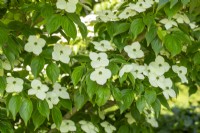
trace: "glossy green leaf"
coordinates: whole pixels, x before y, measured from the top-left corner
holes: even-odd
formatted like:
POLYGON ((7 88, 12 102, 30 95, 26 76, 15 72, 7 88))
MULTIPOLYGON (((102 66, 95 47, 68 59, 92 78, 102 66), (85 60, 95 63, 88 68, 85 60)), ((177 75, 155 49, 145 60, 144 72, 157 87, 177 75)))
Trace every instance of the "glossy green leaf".
POLYGON ((143 19, 141 18, 136 18, 138 19, 134 19, 131 24, 130 29, 131 34, 132 32, 133 38, 133 39, 137 39, 136 38, 140 33, 142 33, 143 29, 144 31, 145 24, 143 23, 143 19))
POLYGON ((85 93, 81 93, 77 91, 74 95, 74 102, 75 106, 77 109, 77 110, 81 109, 88 100, 88 98, 85 93))
POLYGON ((3 45, 4 45, 4 42, 5 44, 8 39, 8 31, 7 30, 0 27, 0 46, 3 45))
POLYGON ((152 103, 152 108, 154 109, 157 119, 160 113, 161 108, 161 104, 159 100, 160 99, 156 99, 154 103, 152 103))
POLYGON ((159 38, 155 38, 151 43, 151 46, 156 55, 158 55, 161 50, 162 50, 163 46, 162 47, 162 42, 159 38))
POLYGON ((81 79, 83 75, 85 67, 83 66, 79 66, 77 67, 73 70, 71 78, 72 78, 72 81, 74 85, 77 85, 78 83, 81 79))
POLYGON ((56 31, 57 29, 58 31, 58 29, 61 25, 63 22, 62 16, 60 15, 56 15, 58 14, 54 15, 53 15, 49 18, 48 18, 46 26, 47 32, 50 34, 56 31))
POLYGON ((48 78, 53 82, 51 83, 55 83, 56 82, 58 78, 60 73, 60 69, 59 68, 55 63, 52 63, 48 65, 46 69, 46 71, 48 78))
POLYGON ((34 130, 35 130, 41 126, 44 122, 46 118, 42 115, 39 113, 37 109, 36 108, 33 112, 32 116, 32 120, 35 127, 34 130))
POLYGON ((149 45, 155 38, 157 34, 157 27, 154 25, 152 25, 146 33, 145 36, 147 43, 148 47, 149 45))
POLYGON ((45 64, 45 60, 43 58, 39 57, 34 57, 31 62, 31 71, 35 78, 37 78, 39 74, 42 70, 43 69, 45 64))
POLYGON ((124 112, 124 111, 130 107, 134 99, 134 94, 133 90, 129 89, 125 89, 121 91, 122 93, 122 101, 119 103, 120 113, 124 112))
POLYGON ((44 101, 39 101, 37 107, 38 110, 40 114, 48 119, 49 119, 50 110, 49 107, 48 102, 47 104, 46 100, 42 100, 44 101))
POLYGON ((199 63, 200 65, 200 52, 198 52, 194 55, 194 59, 193 57, 194 64, 198 65, 199 63))
POLYGON ((55 106, 54 106, 52 110, 51 111, 53 121, 56 125, 57 128, 59 128, 62 122, 62 114, 60 110, 60 109, 55 106))
POLYGON ((136 102, 136 106, 140 113, 142 113, 142 112, 146 105, 146 102, 145 97, 142 96, 138 98, 136 102))
POLYGON ((154 102, 155 102, 157 95, 156 97, 156 92, 153 90, 145 90, 145 92, 144 96, 146 100, 146 102, 150 105, 154 102))
POLYGON ((110 89, 107 87, 99 87, 96 91, 96 102, 98 106, 101 106, 105 104, 110 97, 110 89))
POLYGON ((115 88, 111 88, 112 95, 116 101, 121 101, 122 99, 122 95, 121 91, 117 88, 113 87, 115 88))
POLYGON ((89 96, 90 101, 92 101, 92 99, 97 90, 98 88, 99 90, 99 87, 96 82, 90 80, 90 76, 88 75, 86 79, 87 91, 88 96, 89 96))
POLYGON ((9 110, 12 114, 14 121, 16 119, 16 115, 19 111, 22 104, 22 99, 20 95, 14 95, 16 96, 12 96, 10 100, 9 99, 8 108, 9 110))
POLYGON ((7 81, 6 83, 6 78, 2 76, 0 76, 0 94, 3 94, 4 90, 5 92, 7 81))

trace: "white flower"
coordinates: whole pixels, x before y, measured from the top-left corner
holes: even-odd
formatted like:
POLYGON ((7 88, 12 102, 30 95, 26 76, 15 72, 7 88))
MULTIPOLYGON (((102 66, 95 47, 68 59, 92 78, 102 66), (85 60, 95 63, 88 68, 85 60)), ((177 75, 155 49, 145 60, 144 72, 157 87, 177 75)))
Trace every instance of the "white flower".
POLYGON ((94 48, 99 51, 106 52, 104 51, 114 50, 114 49, 111 44, 110 41, 105 40, 101 40, 100 42, 93 41, 92 43, 95 45, 94 48))
POLYGON ((135 121, 135 120, 132 116, 130 112, 128 113, 126 113, 125 117, 127 118, 127 122, 130 124, 134 123, 135 121))
POLYGON ((66 87, 62 87, 59 83, 55 83, 53 87, 54 88, 53 91, 55 93, 59 96, 57 97, 61 97, 63 99, 70 99, 69 95, 67 91, 67 88, 66 87))
POLYGON ((84 132, 89 133, 95 133, 99 132, 98 128, 93 125, 93 123, 86 121, 82 120, 78 122, 80 123, 78 124, 81 124, 81 128, 84 132))
POLYGON ((146 117, 146 121, 150 124, 152 125, 150 126, 157 127, 158 127, 158 123, 155 118, 156 117, 151 116, 147 116, 149 117, 146 117))
POLYGON ((197 28, 198 26, 194 23, 196 22, 191 22, 193 23, 189 23, 190 28, 193 29, 197 28))
POLYGON ((98 17, 97 18, 104 22, 107 22, 112 20, 116 20, 117 18, 118 17, 114 14, 115 13, 110 10, 103 10, 99 12, 97 12, 98 17))
POLYGON ((69 55, 70 55, 72 51, 68 45, 55 44, 54 47, 54 51, 52 53, 52 58, 57 61, 60 61, 67 64, 67 62, 68 64, 70 60, 69 55))
POLYGON ((107 58, 107 54, 105 53, 100 53, 90 52, 89 56, 92 61, 91 64, 92 67, 95 68, 108 66, 109 62, 109 60, 107 58))
POLYGON ((183 14, 184 15, 180 14, 176 14, 173 16, 174 20, 175 18, 177 22, 180 23, 184 23, 189 24, 190 22, 189 17, 188 19, 187 15, 183 14))
POLYGON ((174 26, 178 26, 176 22, 175 21, 164 18, 165 19, 160 20, 160 23, 164 24, 164 25, 167 30, 174 26))
POLYGON ((31 82, 31 86, 32 88, 28 90, 28 95, 36 95, 36 97, 42 100, 44 100, 46 97, 46 93, 49 89, 47 85, 40 83, 42 82, 36 79, 35 79, 31 82))
POLYGON ((162 76, 155 75, 154 73, 150 73, 148 77, 149 79, 150 84, 155 87, 162 87, 163 85, 163 81, 165 78, 162 74, 162 76))
POLYGON ((100 124, 103 128, 104 126, 104 130, 107 132, 105 133, 111 133, 117 129, 112 125, 106 121, 105 121, 100 124))
POLYGON ((140 79, 144 79, 144 75, 142 74, 145 69, 145 67, 137 64, 136 63, 132 63, 133 67, 133 68, 131 72, 135 79, 138 79, 136 78, 140 79))
POLYGON ((123 73, 128 73, 132 71, 133 69, 133 65, 131 64, 127 64, 125 65, 121 68, 121 69, 119 73, 120 78, 121 77, 125 74, 123 73))
POLYGON ((8 60, 4 60, 6 61, 2 62, 2 65, 3 69, 7 70, 11 70, 11 66, 8 60))
POLYGON ((163 87, 160 88, 163 89, 163 94, 167 100, 168 98, 169 100, 169 96, 174 97, 176 97, 176 93, 175 92, 172 88, 172 82, 170 78, 165 78, 167 79, 164 79, 163 83, 163 87))
POLYGON ((135 16, 136 14, 136 12, 132 9, 129 7, 126 8, 117 16, 121 19, 126 19, 132 16, 135 16))
POLYGON ((78 0, 68 0, 68 2, 67 2, 64 0, 57 0, 56 7, 59 9, 65 10, 66 12, 73 13, 76 11, 76 5, 78 2, 78 0))
POLYGON ((141 12, 147 11, 146 10, 146 9, 151 7, 152 6, 151 3, 144 2, 143 0, 139 0, 136 4, 130 3, 129 6, 130 8, 140 13, 141 12))
MULTIPOLYGON (((71 120, 62 120, 62 121, 61 125, 59 129, 61 132, 62 133, 75 132, 76 131, 76 127, 74 122, 71 120)), ((51 127, 52 129, 56 128, 55 122, 54 124, 53 123, 51 127)))
POLYGON ((172 68, 173 71, 178 74, 179 78, 180 78, 182 83, 188 83, 188 81, 185 75, 186 75, 187 71, 187 68, 183 66, 180 66, 180 67, 176 65, 173 65, 172 68))
POLYGON ((156 74, 161 76, 162 75, 170 69, 170 67, 168 63, 166 62, 165 61, 163 57, 158 55, 155 60, 155 62, 151 62, 149 65, 150 70, 156 74))
POLYGON ((46 97, 47 98, 45 98, 48 104, 50 109, 54 108, 53 107, 53 105, 57 105, 59 101, 58 95, 54 92, 47 92, 46 97))
POLYGON ((103 67, 99 67, 101 68, 96 68, 95 71, 92 72, 90 76, 90 78, 92 81, 96 81, 98 84, 103 85, 107 82, 107 78, 108 80, 111 76, 111 71, 110 70, 103 67))
POLYGON ((46 41, 45 40, 41 38, 37 38, 36 36, 32 35, 30 35, 28 39, 28 43, 26 43, 24 49, 28 52, 33 52, 34 54, 39 55, 42 51, 42 49, 45 45, 46 41))
POLYGON ((22 91, 23 89, 23 85, 24 81, 22 79, 18 78, 11 77, 7 77, 6 80, 7 81, 6 90, 5 88, 6 92, 11 93, 15 92, 18 93, 22 91))
POLYGON ((145 4, 146 3, 153 5, 154 3, 158 3, 160 1, 158 0, 145 0, 145 4))
POLYGON ((144 56, 144 54, 142 50, 140 50, 140 46, 141 47, 139 42, 135 42, 130 45, 125 46, 124 49, 126 53, 127 53, 129 57, 133 59, 140 58, 144 56))

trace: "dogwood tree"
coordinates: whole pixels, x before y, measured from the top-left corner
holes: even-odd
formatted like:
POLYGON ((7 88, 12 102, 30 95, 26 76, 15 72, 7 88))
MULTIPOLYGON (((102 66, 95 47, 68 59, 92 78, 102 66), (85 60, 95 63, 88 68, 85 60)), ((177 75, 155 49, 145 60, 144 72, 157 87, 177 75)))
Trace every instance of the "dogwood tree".
POLYGON ((175 98, 180 93, 177 84, 183 84, 189 87, 189 94, 195 93, 200 83, 200 30, 199 26, 200 20, 200 0, 194 0, 86 0, 0 0, 0 118, 0 132, 4 133, 23 132, 63 132, 92 133, 103 132, 110 133, 115 132, 122 133, 137 132, 153 132, 153 128, 159 127, 158 119, 162 106, 170 110, 168 102, 171 98, 175 98))

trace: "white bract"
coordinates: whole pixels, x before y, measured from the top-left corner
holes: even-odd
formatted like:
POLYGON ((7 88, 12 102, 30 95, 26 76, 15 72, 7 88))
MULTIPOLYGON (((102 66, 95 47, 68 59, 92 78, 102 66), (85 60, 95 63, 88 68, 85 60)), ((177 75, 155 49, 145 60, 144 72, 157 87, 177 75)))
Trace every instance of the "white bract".
POLYGON ((183 66, 181 66, 173 65, 172 68, 173 71, 178 74, 179 78, 180 78, 182 83, 188 83, 188 81, 185 75, 187 74, 187 68, 183 66))
POLYGON ((164 85, 160 88, 163 89, 163 94, 167 100, 168 98, 169 100, 169 96, 173 97, 171 98, 176 97, 176 93, 175 92, 172 88, 172 82, 170 78, 166 78, 165 80, 164 78, 163 84, 164 85))
POLYGON ((99 19, 104 22, 107 22, 112 20, 116 20, 117 18, 118 17, 114 14, 115 13, 110 10, 103 10, 98 12, 97 11, 97 16, 98 14, 97 19, 99 19))
POLYGON ((70 99, 69 95, 67 91, 67 88, 66 87, 62 87, 59 83, 55 83, 53 86, 53 92, 57 94, 58 96, 59 97, 63 99, 70 99))
POLYGON ((7 82, 6 89, 5 89, 7 93, 14 93, 14 92, 18 93, 22 91, 23 89, 23 85, 24 81, 22 79, 18 78, 11 77, 7 77, 6 80, 7 82))
POLYGON ((135 121, 135 120, 132 116, 130 112, 128 113, 126 113, 125 117, 127 118, 127 122, 130 124, 134 123, 135 121))
POLYGON ((135 42, 130 45, 125 46, 124 49, 126 53, 127 53, 129 57, 133 59, 140 58, 144 56, 144 54, 142 50, 140 50, 141 47, 139 42, 135 42))
POLYGON ((67 64, 67 62, 68 64, 70 60, 69 55, 70 55, 72 51, 68 45, 55 44, 54 47, 52 54, 52 58, 57 61, 60 61, 67 64))
POLYGON ((37 36, 31 35, 30 35, 28 39, 28 41, 25 45, 24 50, 25 48, 25 51, 29 52, 33 52, 34 54, 39 55, 42 51, 42 49, 45 45, 46 41, 44 39, 36 37, 37 36))
POLYGON ((140 79, 144 79, 144 75, 142 74, 145 69, 145 67, 137 64, 136 63, 132 63, 133 68, 131 72, 135 79, 138 79, 136 78, 140 79))
POLYGON ((163 85, 163 81, 165 78, 162 74, 162 76, 155 75, 154 73, 150 73, 148 77, 149 79, 150 84, 155 87, 162 87, 163 85))
POLYGON ((40 83, 42 82, 36 79, 35 79, 31 82, 31 86, 32 88, 28 90, 28 95, 36 95, 36 97, 42 100, 44 100, 46 97, 46 93, 49 89, 47 85, 40 83))
POLYGON ((158 123, 155 118, 156 117, 151 116, 147 116, 149 117, 146 117, 146 121, 150 124, 151 124, 152 127, 158 127, 158 123))
POLYGON ((127 64, 125 65, 121 68, 121 69, 119 73, 120 78, 121 77, 125 74, 123 73, 128 73, 132 71, 133 69, 133 65, 131 64, 127 64))
POLYGON ((145 10, 149 8, 152 6, 151 3, 147 2, 142 1, 144 0, 139 0, 136 4, 130 3, 129 6, 130 8, 140 13, 141 12, 147 11, 145 10))
POLYGON ((94 48, 99 51, 106 52, 104 51, 114 50, 114 48, 112 46, 110 41, 106 40, 102 40, 99 42, 93 41, 92 43, 94 44, 94 48))
POLYGON ((144 113, 146 116, 146 121, 150 124, 152 125, 150 126, 157 127, 158 127, 158 123, 155 118, 154 115, 155 117, 155 113, 152 107, 148 106, 146 106, 145 110, 144 108, 144 113))
POLYGON ((105 121, 100 124, 103 128, 104 126, 104 130, 107 132, 105 133, 112 133, 117 129, 115 127, 106 121, 105 121))
POLYGON ((97 68, 91 73, 90 78, 92 81, 96 81, 98 84, 103 85, 107 82, 107 78, 108 80, 111 76, 111 71, 110 70, 103 67, 99 67, 101 68, 97 68))
POLYGON ((47 98, 45 98, 48 104, 50 109, 54 108, 53 107, 53 105, 57 105, 59 101, 58 95, 54 92, 47 92, 46 97, 47 98))
POLYGON ((174 20, 175 18, 177 22, 180 23, 184 23, 189 24, 190 22, 189 17, 188 19, 187 15, 183 14, 184 15, 180 14, 176 14, 173 16, 174 20))
POLYGON ((160 23, 164 24, 164 25, 167 30, 173 27, 174 26, 178 26, 176 22, 174 20, 170 20, 165 18, 161 20, 160 19, 160 23))
POLYGON ((4 60, 6 61, 2 62, 2 65, 3 69, 7 70, 11 70, 11 66, 8 60, 4 60))
MULTIPOLYGON (((62 120, 62 121, 61 125, 59 129, 61 132, 62 133, 75 132, 76 131, 76 127, 74 122, 71 120, 62 120)), ((56 128, 55 122, 54 124, 53 123, 51 127, 52 129, 56 128)))
POLYGON ((78 122, 80 123, 78 124, 81 124, 81 128, 84 132, 89 133, 95 133, 99 132, 98 128, 93 125, 93 123, 83 120, 82 120, 78 122))
POLYGON ((136 14, 135 10, 134 10, 129 7, 126 8, 117 16, 121 19, 126 19, 130 17, 137 15, 136 14))
POLYGON ((92 61, 91 62, 91 66, 94 68, 103 67, 108 66, 109 62, 109 60, 107 58, 107 54, 105 53, 99 53, 91 52, 90 51, 89 56, 92 61))
POLYGON ((67 2, 64 0, 57 0, 56 7, 59 9, 67 11, 65 12, 74 13, 76 10, 76 5, 78 2, 78 0, 68 0, 68 2, 67 2))

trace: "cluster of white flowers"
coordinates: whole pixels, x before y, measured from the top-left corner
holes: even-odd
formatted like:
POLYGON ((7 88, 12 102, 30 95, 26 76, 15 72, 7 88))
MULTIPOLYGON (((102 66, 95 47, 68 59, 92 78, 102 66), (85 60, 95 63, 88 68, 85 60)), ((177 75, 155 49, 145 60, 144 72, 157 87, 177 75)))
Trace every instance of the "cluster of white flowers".
POLYGON ((100 20, 104 22, 112 21, 120 19, 126 19, 132 16, 134 16, 138 13, 145 12, 148 8, 153 7, 151 6, 155 3, 157 3, 160 1, 158 0, 139 0, 135 3, 130 3, 122 12, 118 13, 116 11, 106 10, 98 12, 97 15, 98 15, 97 19, 100 20))
POLYGON ((70 47, 67 45, 55 44, 54 47, 52 54, 52 58, 57 61, 60 61, 64 63, 68 64, 70 60, 69 55, 70 55, 72 51, 70 47))
POLYGON ((55 83, 53 87, 53 90, 52 91, 48 91, 49 89, 50 88, 46 85, 41 83, 41 81, 37 79, 35 79, 31 82, 31 86, 32 88, 28 90, 28 95, 35 95, 38 99, 42 100, 46 99, 46 100, 48 104, 50 109, 54 108, 53 107, 53 105, 57 105, 60 100, 59 99, 59 98, 66 99, 70 99, 69 95, 67 91, 67 88, 63 87, 60 87, 62 86, 58 83, 55 83))
POLYGON ((96 81, 98 84, 103 85, 107 82, 107 78, 108 80, 111 76, 111 71, 109 69, 105 68, 105 67, 109 65, 109 61, 107 57, 107 54, 105 53, 100 53, 90 52, 89 56, 92 61, 91 62, 91 66, 96 70, 92 72, 90 76, 90 78, 92 81, 96 81))
POLYGON ((191 23, 189 19, 186 14, 180 14, 178 13, 174 15, 173 18, 170 19, 164 18, 161 20, 160 19, 160 23, 164 24, 164 26, 166 29, 167 30, 173 27, 173 26, 177 26, 175 27, 179 26, 176 24, 179 23, 183 24, 184 23, 189 25, 191 29, 193 29, 197 27, 198 26, 194 24, 196 23, 191 23))
POLYGON ((11 77, 7 77, 6 80, 7 82, 6 89, 5 89, 7 93, 19 93, 23 90, 23 86, 24 82, 22 79, 18 78, 11 77))
POLYGON ((78 2, 78 0, 68 0, 68 2, 67 2, 64 0, 57 0, 56 7, 59 9, 67 11, 65 12, 74 13, 76 10, 76 6, 78 2))
POLYGON ((99 132, 99 129, 93 125, 93 123, 88 121, 82 120, 78 122, 80 123, 78 124, 81 124, 81 128, 84 132, 89 133, 95 133, 99 132))
POLYGON ((102 40, 99 42, 93 41, 92 43, 94 44, 94 48, 99 51, 103 52, 111 50, 114 50, 114 48, 110 41, 106 40, 102 40))
POLYGON ((154 108, 147 106, 149 107, 146 106, 145 110, 144 108, 144 113, 146 117, 146 121, 150 124, 152 125, 150 126, 157 127, 158 127, 158 123, 155 118, 155 113, 153 109, 154 108))
MULTIPOLYGON (((71 120, 62 120, 62 121, 61 125, 59 129, 61 132, 62 133, 75 132, 76 131, 76 127, 74 122, 71 120)), ((55 129, 56 127, 55 122, 53 125, 52 123, 51 129, 55 129)))
POLYGON ((28 52, 32 52, 36 55, 39 55, 42 51, 42 49, 45 45, 46 41, 44 39, 40 38, 36 37, 38 36, 30 35, 28 39, 28 41, 25 45, 24 49, 26 49, 24 50, 28 52))

